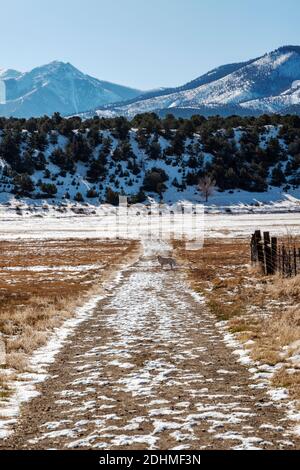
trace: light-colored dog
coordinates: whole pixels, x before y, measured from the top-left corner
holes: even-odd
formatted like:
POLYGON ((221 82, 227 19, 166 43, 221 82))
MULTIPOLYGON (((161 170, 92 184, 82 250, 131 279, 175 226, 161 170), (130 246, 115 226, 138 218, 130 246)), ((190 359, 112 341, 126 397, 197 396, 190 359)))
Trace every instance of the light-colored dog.
POLYGON ((173 270, 176 266, 177 268, 177 264, 176 262, 173 258, 169 257, 163 257, 159 255, 158 255, 157 259, 162 269, 165 266, 171 266, 169 267, 173 270))

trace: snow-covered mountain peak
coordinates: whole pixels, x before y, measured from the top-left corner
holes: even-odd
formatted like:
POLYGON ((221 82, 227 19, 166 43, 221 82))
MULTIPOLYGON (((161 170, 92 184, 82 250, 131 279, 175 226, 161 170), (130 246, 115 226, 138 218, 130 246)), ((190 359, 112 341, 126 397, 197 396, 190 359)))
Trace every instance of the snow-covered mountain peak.
POLYGON ((290 106, 300 105, 297 83, 300 79, 300 46, 283 46, 260 57, 246 62, 230 64, 219 67, 183 86, 148 96, 145 94, 142 99, 138 98, 123 106, 115 105, 96 111, 99 116, 106 116, 123 115, 131 117, 138 113, 153 111, 163 115, 169 112, 185 117, 198 113, 206 115, 255 114, 291 111, 290 106), (288 99, 281 97, 285 94, 294 96, 288 99), (292 94, 293 87, 297 87, 292 94))
POLYGON ((274 51, 272 52, 276 52, 285 53, 294 52, 300 54, 300 46, 296 45, 285 45, 280 47, 274 51))
POLYGON ((73 114, 96 108, 96 107, 118 102, 125 101, 140 96, 143 92, 131 88, 99 80, 83 73, 71 64, 58 61, 54 61, 50 63, 36 68, 28 72, 22 73, 17 72, 8 74, 7 71, 0 72, 0 78, 6 81, 6 104, 0 104, 0 115, 8 117, 12 116, 29 118, 33 116, 38 117, 46 114, 51 115, 55 112, 59 112, 63 115, 73 114))
POLYGON ((276 70, 278 71, 280 75, 290 77, 299 76, 300 66, 300 48, 284 47, 267 54, 257 61, 257 66, 262 68, 263 71, 276 70))
POLYGON ((17 78, 22 75, 22 73, 16 70, 12 69, 0 69, 0 79, 3 80, 13 79, 17 78))
POLYGON ((50 63, 36 68, 19 76, 18 79, 20 81, 28 81, 30 85, 33 81, 34 83, 43 82, 48 82, 52 80, 64 81, 65 80, 84 79, 97 82, 97 80, 84 74, 79 70, 69 63, 66 63, 58 61, 54 61, 50 63))

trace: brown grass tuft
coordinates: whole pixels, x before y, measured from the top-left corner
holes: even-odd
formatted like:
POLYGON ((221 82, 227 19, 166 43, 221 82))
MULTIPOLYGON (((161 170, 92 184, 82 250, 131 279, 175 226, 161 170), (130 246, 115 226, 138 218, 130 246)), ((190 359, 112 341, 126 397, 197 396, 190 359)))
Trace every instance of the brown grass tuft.
POLYGON ((284 279, 278 276, 274 277, 272 281, 269 285, 269 291, 273 298, 276 299, 291 300, 295 300, 300 302, 300 274, 299 276, 284 279))

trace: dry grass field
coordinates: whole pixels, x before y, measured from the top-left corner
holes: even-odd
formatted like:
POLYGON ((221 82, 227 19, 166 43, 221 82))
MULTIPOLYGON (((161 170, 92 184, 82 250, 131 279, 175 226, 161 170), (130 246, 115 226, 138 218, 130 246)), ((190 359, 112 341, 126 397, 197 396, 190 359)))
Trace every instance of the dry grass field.
POLYGON ((253 359, 269 365, 282 365, 274 375, 273 380, 273 385, 288 387, 292 397, 300 400, 300 276, 284 280, 278 276, 270 277, 263 276, 259 270, 250 266, 249 241, 240 239, 232 240, 207 240, 203 250, 195 251, 185 251, 183 244, 175 242, 176 254, 179 261, 185 267, 187 275, 194 289, 206 297, 208 305, 219 321, 228 321, 228 325, 231 332, 237 334, 239 338, 244 344, 253 359))
POLYGON ((0 332, 6 343, 7 357, 7 367, 21 371, 26 370, 27 360, 34 350, 46 343, 50 332, 64 321, 73 316, 76 308, 81 305, 94 293, 101 292, 101 286, 116 270, 120 264, 130 258, 137 249, 137 244, 132 242, 80 240, 63 240, 61 241, 28 241, 0 242, 0 332))

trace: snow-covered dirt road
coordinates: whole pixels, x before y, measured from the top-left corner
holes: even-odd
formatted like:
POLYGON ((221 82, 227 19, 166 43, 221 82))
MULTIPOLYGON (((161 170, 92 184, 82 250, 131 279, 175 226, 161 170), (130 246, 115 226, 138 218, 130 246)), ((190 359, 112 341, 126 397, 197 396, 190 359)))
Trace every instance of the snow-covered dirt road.
POLYGON ((118 284, 96 308, 93 315, 80 325, 61 351, 49 371, 49 378, 39 386, 40 396, 23 406, 16 432, 6 441, 2 441, 1 448, 12 449, 151 449, 267 449, 300 448, 300 441, 291 432, 291 424, 286 418, 284 412, 257 383, 245 366, 237 362, 237 357, 224 342, 224 334, 200 298, 191 292, 181 270, 161 272, 154 257, 145 256, 122 272, 118 284))

